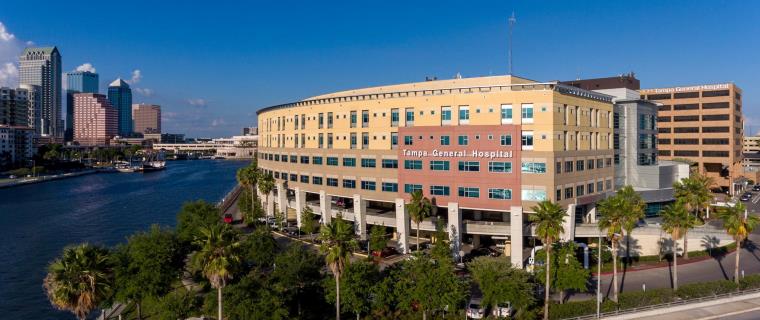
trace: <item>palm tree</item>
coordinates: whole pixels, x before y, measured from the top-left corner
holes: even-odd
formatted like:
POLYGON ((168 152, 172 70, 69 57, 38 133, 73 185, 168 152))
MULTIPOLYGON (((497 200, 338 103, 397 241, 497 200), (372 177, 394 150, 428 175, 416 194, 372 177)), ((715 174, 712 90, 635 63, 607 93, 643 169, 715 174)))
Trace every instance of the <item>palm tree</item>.
POLYGON ((202 248, 199 251, 195 252, 192 258, 192 263, 196 270, 202 271, 203 275, 208 279, 212 287, 217 289, 218 319, 223 320, 222 289, 226 286, 227 280, 232 279, 233 275, 240 264, 241 260, 240 243, 237 233, 226 224, 216 224, 200 229, 201 236, 196 239, 196 244, 202 248))
MULTIPOLYGON (((693 175, 678 182, 674 183, 674 194, 676 198, 684 198, 688 210, 693 212, 695 217, 702 218, 700 213, 702 208, 708 208, 712 195, 710 189, 714 184, 712 178, 706 176, 698 173, 693 174, 693 175)), ((687 234, 688 230, 684 230, 684 259, 688 259, 688 238, 687 234)))
POLYGON ((61 257, 51 263, 48 267, 48 273, 43 282, 48 298, 55 308, 72 312, 79 319, 83 319, 105 299, 109 296, 113 286, 112 262, 107 249, 85 243, 75 246, 65 248, 61 257))
POLYGON ((616 195, 622 198, 627 207, 624 211, 624 218, 623 229, 625 230, 626 240, 626 256, 630 264, 630 240, 632 231, 638 223, 645 215, 644 211, 646 206, 645 202, 639 194, 635 192, 632 186, 628 185, 617 191, 616 195))
POLYGON ((417 251, 421 250, 420 249, 420 239, 419 241, 420 224, 425 218, 431 215, 433 208, 431 201, 427 198, 423 196, 422 190, 416 190, 412 192, 411 197, 410 203, 407 205, 409 214, 411 219, 416 223, 417 229, 416 233, 417 251))
POLYGON ((336 287, 336 300, 335 304, 336 310, 336 320, 340 320, 340 277, 346 265, 350 263, 351 252, 358 246, 353 236, 352 228, 343 220, 341 215, 338 215, 337 219, 328 224, 322 226, 320 232, 320 238, 322 242, 319 250, 325 254, 325 260, 326 264, 333 274, 335 279, 336 287))
POLYGON ((728 234, 734 237, 736 244, 734 280, 738 285, 739 282, 739 264, 740 260, 741 244, 755 228, 760 221, 758 217, 747 213, 746 208, 743 204, 739 203, 732 207, 726 207, 718 214, 723 223, 724 227, 728 234))
POLYGON ((696 222, 696 218, 692 216, 686 208, 685 200, 679 199, 675 202, 665 207, 660 213, 663 220, 662 225, 662 229, 670 235, 673 241, 672 253, 673 257, 673 265, 674 269, 673 274, 673 286, 674 290, 678 290, 677 263, 677 240, 683 237, 687 230, 693 227, 696 222))
POLYGON ((259 178, 258 179, 258 183, 259 191, 264 195, 266 204, 268 206, 270 200, 270 194, 275 186, 275 182, 273 176, 269 173, 265 173, 261 170, 258 174, 259 178))
MULTIPOLYGON (((610 239, 612 249, 613 267, 613 298, 616 303, 618 299, 617 262, 618 249, 617 245, 620 236, 624 227, 629 220, 626 210, 629 206, 623 197, 616 194, 617 195, 604 199, 598 203, 598 208, 600 215, 598 226, 601 231, 606 230, 608 239, 610 239)), ((599 247, 601 251, 601 242, 599 247)))
POLYGON ((549 315, 550 283, 550 274, 551 258, 550 256, 553 243, 559 238, 560 234, 564 232, 563 224, 563 220, 566 213, 564 209, 559 205, 547 200, 545 200, 530 208, 535 212, 529 215, 529 220, 535 224, 535 234, 542 240, 546 253, 545 272, 546 276, 545 283, 544 320, 548 319, 549 315))
POLYGON ((258 178, 258 174, 256 160, 254 159, 252 163, 248 166, 238 169, 236 176, 239 183, 244 187, 248 187, 250 191, 251 195, 251 215, 255 214, 254 213, 255 201, 255 191, 254 189, 257 183, 258 178))

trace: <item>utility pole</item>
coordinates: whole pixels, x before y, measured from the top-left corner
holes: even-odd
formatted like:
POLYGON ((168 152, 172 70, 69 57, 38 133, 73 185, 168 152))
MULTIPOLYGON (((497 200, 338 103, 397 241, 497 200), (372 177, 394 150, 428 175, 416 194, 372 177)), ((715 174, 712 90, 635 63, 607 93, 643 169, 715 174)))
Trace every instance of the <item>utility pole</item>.
POLYGON ((508 20, 509 24, 509 52, 508 50, 509 58, 509 75, 513 75, 513 68, 512 47, 513 30, 516 20, 514 11, 513 11, 511 16, 508 20))

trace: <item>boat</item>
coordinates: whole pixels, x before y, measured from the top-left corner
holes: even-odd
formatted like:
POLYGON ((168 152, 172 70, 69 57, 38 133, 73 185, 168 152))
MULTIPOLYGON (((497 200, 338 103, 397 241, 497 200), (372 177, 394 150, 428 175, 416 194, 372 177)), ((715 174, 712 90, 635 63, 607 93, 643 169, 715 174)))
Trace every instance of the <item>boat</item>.
POLYGON ((114 168, 117 172, 124 173, 131 173, 141 171, 141 167, 125 161, 120 161, 122 162, 117 162, 114 168))
POLYGON ((147 153, 143 159, 142 166, 142 171, 144 172, 157 171, 165 169, 166 167, 165 155, 163 151, 152 153, 147 153))

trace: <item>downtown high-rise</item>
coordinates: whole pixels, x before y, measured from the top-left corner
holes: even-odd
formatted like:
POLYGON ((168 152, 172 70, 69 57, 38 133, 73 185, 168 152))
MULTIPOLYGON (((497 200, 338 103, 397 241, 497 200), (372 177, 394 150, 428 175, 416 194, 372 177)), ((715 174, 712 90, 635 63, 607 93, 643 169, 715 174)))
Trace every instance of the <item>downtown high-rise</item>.
POLYGON ((39 48, 26 48, 23 52, 19 59, 20 63, 19 78, 20 87, 31 86, 38 86, 40 96, 39 113, 40 120, 35 119, 30 122, 39 124, 34 126, 40 128, 35 134, 57 138, 63 138, 62 104, 61 55, 56 47, 43 47, 39 48))
POLYGON ((74 141, 82 145, 105 145, 109 144, 111 139, 117 134, 118 124, 118 118, 117 111, 112 106, 108 99, 104 95, 89 93, 77 93, 73 95, 74 103, 74 141))
POLYGON ((66 80, 67 84, 66 91, 66 121, 65 140, 70 142, 73 138, 74 126, 74 104, 73 95, 76 93, 98 93, 99 89, 99 77, 97 73, 86 71, 77 71, 66 73, 66 80))
POLYGON ((118 134, 123 137, 131 136, 133 132, 132 125, 132 94, 130 86, 120 78, 118 78, 109 85, 108 92, 108 99, 113 107, 117 110, 118 116, 118 134))
POLYGON ((161 107, 158 105, 144 104, 133 104, 132 109, 133 129, 135 133, 146 134, 150 134, 161 133, 161 107))

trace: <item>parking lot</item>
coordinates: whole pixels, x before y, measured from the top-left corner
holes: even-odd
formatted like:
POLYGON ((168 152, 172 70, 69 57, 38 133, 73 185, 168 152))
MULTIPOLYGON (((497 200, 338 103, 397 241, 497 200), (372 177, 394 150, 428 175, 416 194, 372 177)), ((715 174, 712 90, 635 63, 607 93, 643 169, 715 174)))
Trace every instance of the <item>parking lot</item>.
MULTIPOLYGON (((748 187, 746 191, 741 195, 737 199, 746 206, 749 212, 758 214, 760 211, 760 191, 753 191, 753 187, 748 187), (745 193, 749 195, 748 199, 742 197, 745 193)), ((754 190, 760 189, 760 185, 756 185, 759 187, 754 190)))

